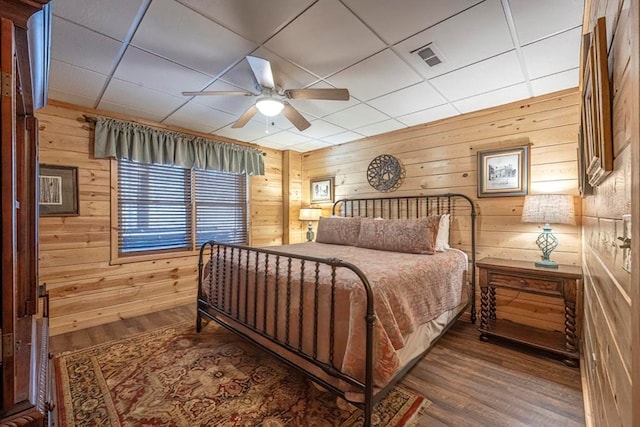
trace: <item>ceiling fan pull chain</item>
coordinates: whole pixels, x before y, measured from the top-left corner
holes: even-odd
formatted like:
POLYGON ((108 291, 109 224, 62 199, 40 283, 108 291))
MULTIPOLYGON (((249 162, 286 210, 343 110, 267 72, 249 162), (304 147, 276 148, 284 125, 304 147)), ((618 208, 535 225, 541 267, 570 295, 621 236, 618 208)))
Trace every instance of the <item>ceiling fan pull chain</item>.
POLYGON ((269 122, 269 117, 265 116, 265 133, 268 134, 269 134, 269 127, 268 120, 269 122))

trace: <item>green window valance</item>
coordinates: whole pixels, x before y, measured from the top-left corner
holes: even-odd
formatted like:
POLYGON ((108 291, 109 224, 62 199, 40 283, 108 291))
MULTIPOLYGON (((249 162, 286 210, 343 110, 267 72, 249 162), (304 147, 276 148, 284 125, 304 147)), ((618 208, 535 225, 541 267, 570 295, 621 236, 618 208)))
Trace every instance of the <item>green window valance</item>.
POLYGON ((254 148, 206 139, 201 137, 164 130, 134 123, 100 117, 96 119, 95 132, 95 157, 101 158, 112 157, 119 159, 126 159, 144 163, 175 165, 188 169, 196 168, 234 173, 245 173, 249 175, 264 175, 264 167, 263 152, 254 148))

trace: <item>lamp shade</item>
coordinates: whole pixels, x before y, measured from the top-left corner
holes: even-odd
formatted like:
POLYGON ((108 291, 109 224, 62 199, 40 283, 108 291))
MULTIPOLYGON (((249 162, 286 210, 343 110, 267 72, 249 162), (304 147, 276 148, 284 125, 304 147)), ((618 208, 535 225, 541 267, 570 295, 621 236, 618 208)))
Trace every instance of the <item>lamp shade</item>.
POLYGON ((528 223, 561 224, 568 224, 575 225, 575 213, 574 209, 573 196, 569 195, 555 194, 539 194, 537 195, 527 195, 525 197, 521 221, 528 223))
POLYGON ((322 211, 320 208, 302 208, 301 210, 300 208, 299 220, 302 221, 318 221, 321 215, 322 211))
POLYGON ((264 115, 268 117, 276 116, 278 114, 283 110, 284 104, 278 99, 270 97, 263 97, 258 100, 255 105, 258 110, 264 115))

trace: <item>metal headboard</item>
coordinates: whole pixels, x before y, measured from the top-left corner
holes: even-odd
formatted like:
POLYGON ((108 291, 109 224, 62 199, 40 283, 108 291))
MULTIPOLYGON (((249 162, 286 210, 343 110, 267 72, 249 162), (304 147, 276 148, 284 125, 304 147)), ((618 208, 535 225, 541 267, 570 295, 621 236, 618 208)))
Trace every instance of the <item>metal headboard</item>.
POLYGON ((372 198, 350 198, 337 200, 333 205, 332 212, 335 215, 351 217, 379 217, 387 219, 418 218, 433 215, 451 214, 452 217, 469 216, 471 221, 470 234, 471 251, 468 255, 470 264, 471 276, 470 280, 471 292, 471 322, 475 324, 476 318, 475 302, 476 284, 475 272, 476 254, 476 209, 472 199, 463 194, 455 193, 446 193, 443 194, 396 197, 372 198))

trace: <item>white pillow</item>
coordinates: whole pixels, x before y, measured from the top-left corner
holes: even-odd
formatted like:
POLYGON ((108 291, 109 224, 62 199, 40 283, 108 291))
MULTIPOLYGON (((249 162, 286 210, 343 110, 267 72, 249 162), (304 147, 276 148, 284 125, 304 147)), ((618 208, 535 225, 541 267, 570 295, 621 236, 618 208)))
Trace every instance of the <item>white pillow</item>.
POLYGON ((447 249, 450 249, 449 240, 449 232, 450 218, 450 214, 441 215, 435 246, 435 250, 438 252, 443 252, 447 249))

